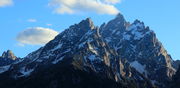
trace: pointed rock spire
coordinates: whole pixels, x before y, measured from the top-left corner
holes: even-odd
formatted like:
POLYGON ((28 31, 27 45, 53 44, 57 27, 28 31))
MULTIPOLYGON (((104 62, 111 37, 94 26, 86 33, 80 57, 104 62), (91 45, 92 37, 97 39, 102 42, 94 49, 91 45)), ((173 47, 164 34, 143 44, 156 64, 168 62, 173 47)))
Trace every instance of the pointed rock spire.
POLYGON ((8 50, 4 52, 3 51, 2 58, 8 58, 14 60, 17 58, 11 50, 8 50))
POLYGON ((86 18, 86 19, 81 21, 79 24, 80 25, 86 25, 84 26, 91 28, 89 29, 94 29, 95 27, 93 21, 92 22, 91 18, 86 18))
POLYGON ((107 35, 112 36, 108 34, 110 34, 115 35, 112 33, 118 33, 116 32, 123 33, 123 31, 127 30, 126 29, 126 25, 127 23, 123 15, 119 13, 118 15, 117 13, 117 15, 114 19, 110 21, 106 24, 103 24, 100 29, 102 34, 102 35, 106 36, 107 35))
POLYGON ((124 16, 120 13, 119 12, 116 16, 116 18, 123 19, 124 19, 124 16))

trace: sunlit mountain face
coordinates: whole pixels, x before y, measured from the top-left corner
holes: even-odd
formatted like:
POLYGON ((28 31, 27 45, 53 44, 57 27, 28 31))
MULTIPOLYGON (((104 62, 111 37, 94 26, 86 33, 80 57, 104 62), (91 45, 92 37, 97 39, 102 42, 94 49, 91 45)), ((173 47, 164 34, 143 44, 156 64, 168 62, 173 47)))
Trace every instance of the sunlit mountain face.
POLYGON ((127 21, 122 14, 118 14, 115 18, 106 23, 102 24, 100 27, 96 26, 93 21, 89 18, 85 19, 78 23, 71 26, 60 33, 52 40, 46 44, 42 47, 23 58, 18 58, 14 55, 12 51, 4 52, 0 59, 0 88, 178 88, 179 85, 174 81, 178 80, 179 75, 179 70, 176 72, 178 68, 178 62, 173 60, 164 47, 162 43, 158 40, 154 31, 150 27, 146 26, 142 21, 136 20, 132 23, 127 21))
POLYGON ((179 26, 180 24, 180 0, 174 0, 170 1, 164 0, 0 0, 0 88, 180 88, 180 41, 179 42, 180 34, 179 26))

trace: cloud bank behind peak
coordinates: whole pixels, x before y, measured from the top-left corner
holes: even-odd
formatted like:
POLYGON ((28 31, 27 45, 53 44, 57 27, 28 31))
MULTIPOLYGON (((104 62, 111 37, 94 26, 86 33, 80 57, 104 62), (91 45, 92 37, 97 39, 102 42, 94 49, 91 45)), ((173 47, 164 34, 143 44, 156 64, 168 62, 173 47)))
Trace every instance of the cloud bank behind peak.
POLYGON ((83 13, 87 13, 91 12, 99 14, 104 14, 115 15, 120 12, 119 11, 115 6, 115 3, 116 5, 119 1, 120 3, 120 0, 52 0, 49 2, 49 6, 55 7, 54 8, 54 12, 60 14, 68 14, 83 13))

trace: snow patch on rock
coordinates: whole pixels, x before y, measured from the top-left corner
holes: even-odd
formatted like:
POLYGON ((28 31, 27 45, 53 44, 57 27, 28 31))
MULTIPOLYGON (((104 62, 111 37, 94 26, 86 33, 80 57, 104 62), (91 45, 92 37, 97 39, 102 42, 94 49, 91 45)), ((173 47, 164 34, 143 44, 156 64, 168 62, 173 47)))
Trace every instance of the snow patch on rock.
POLYGON ((61 58, 55 60, 51 63, 56 64, 60 61, 63 60, 64 56, 63 57, 59 57, 61 58))
POLYGON ((2 73, 8 71, 8 70, 10 67, 10 65, 6 65, 8 66, 4 66, 0 67, 0 73, 2 73))
POLYGON ((61 48, 63 44, 61 44, 63 43, 59 44, 53 49, 50 51, 54 51, 61 48))
POLYGON ((21 67, 20 73, 21 71, 22 75, 18 77, 24 77, 25 76, 26 77, 30 75, 34 70, 35 69, 26 69, 24 66, 22 69, 21 67))
POLYGON ((130 65, 136 69, 136 70, 142 74, 145 73, 145 68, 146 66, 141 64, 137 61, 133 61, 135 62, 131 62, 130 65))

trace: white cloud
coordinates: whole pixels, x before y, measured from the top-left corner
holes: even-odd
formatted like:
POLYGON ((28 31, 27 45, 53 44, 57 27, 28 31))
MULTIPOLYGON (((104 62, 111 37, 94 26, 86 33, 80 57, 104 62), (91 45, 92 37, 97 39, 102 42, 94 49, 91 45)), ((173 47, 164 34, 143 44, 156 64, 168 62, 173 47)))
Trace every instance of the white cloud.
POLYGON ((117 15, 115 14, 119 13, 119 11, 114 5, 118 3, 121 0, 51 0, 49 4, 49 6, 53 6, 55 9, 54 11, 57 13, 62 14, 69 13, 67 14, 82 13, 87 13, 92 12, 100 14, 104 14, 117 15))
POLYGON ((120 0, 105 0, 105 2, 115 4, 120 2, 120 0))
POLYGON ((35 19, 29 19, 26 21, 31 22, 37 22, 37 20, 35 19))
POLYGON ((34 28, 29 28, 21 32, 17 35, 16 40, 19 41, 19 44, 23 44, 36 45, 41 45, 45 44, 51 40, 55 38, 54 37, 58 35, 58 32, 48 28, 38 27, 32 27, 34 28))
POLYGON ((0 0, 0 7, 3 7, 8 6, 13 4, 13 1, 11 0, 0 0))

